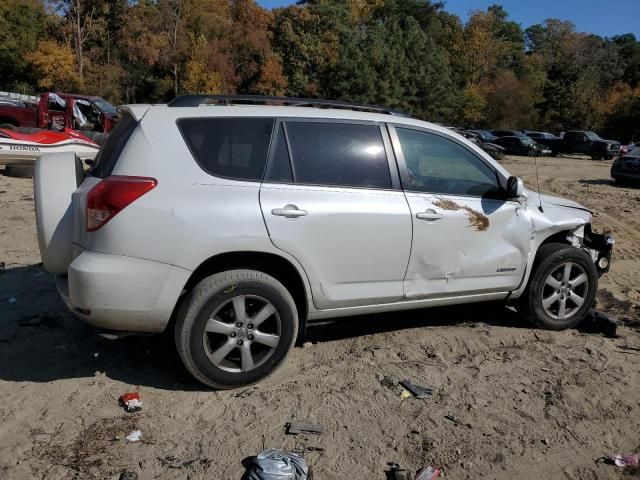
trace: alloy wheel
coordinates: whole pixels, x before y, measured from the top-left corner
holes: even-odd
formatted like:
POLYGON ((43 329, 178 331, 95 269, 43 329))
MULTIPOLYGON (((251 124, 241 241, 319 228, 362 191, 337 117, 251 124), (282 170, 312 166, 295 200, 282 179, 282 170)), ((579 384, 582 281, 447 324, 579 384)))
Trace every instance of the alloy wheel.
POLYGON ((570 318, 578 312, 584 303, 588 293, 588 276, 583 267, 576 263, 572 262, 565 262, 555 267, 550 273, 544 283, 541 296, 542 305, 547 315, 556 320, 565 320, 570 318))
POLYGON ((217 308, 210 316, 205 325, 203 335, 203 343, 206 355, 211 363, 222 370, 235 373, 251 371, 265 362, 273 353, 280 342, 281 330, 281 320, 275 307, 267 300, 261 297, 253 295, 239 295, 230 299, 217 308))

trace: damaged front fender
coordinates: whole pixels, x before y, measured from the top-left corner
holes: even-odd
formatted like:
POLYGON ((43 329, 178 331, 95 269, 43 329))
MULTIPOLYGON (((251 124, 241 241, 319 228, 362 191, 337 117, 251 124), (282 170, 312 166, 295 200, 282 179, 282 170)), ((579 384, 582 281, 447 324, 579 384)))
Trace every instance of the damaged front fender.
POLYGON ((610 267, 612 250, 615 240, 607 233, 600 234, 593 232, 591 222, 592 216, 587 210, 564 207, 547 207, 542 211, 533 208, 532 221, 534 229, 534 235, 537 239, 535 249, 551 237, 560 233, 558 240, 568 242, 574 247, 583 249, 590 255, 600 274, 606 273, 610 267))
POLYGON ((589 254, 597 268, 599 275, 606 273, 610 267, 612 252, 614 241, 610 235, 593 233, 591 224, 592 216, 590 212, 577 204, 573 205, 568 200, 566 205, 560 205, 556 203, 544 202, 544 206, 539 207, 529 204, 528 208, 532 222, 532 231, 531 254, 525 275, 520 286, 512 293, 511 298, 517 297, 524 291, 532 269, 536 253, 542 244, 555 238, 559 242, 566 242, 577 248, 583 249, 589 254))

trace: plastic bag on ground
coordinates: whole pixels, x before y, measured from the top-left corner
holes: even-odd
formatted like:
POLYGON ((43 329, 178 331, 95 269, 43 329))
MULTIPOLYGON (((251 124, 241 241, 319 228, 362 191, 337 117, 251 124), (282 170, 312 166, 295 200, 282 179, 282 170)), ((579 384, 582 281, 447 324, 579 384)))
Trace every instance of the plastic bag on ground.
POLYGON ((284 452, 276 449, 266 449, 255 457, 247 472, 243 478, 246 480, 312 480, 310 469, 303 458, 297 454, 284 452))
POLYGON ((623 468, 631 466, 636 466, 640 465, 640 454, 619 454, 612 458, 616 466, 623 468))

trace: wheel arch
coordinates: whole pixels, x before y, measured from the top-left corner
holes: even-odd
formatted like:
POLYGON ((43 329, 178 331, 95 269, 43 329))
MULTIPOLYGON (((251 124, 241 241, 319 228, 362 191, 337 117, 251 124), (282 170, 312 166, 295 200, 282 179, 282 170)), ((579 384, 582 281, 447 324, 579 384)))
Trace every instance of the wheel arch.
POLYGON ((0 116, 0 124, 9 124, 15 127, 16 127, 20 126, 19 121, 12 117, 2 116, 0 116))
POLYGON ((570 245, 572 244, 566 237, 571 234, 574 229, 567 229, 552 234, 546 237, 537 247, 536 252, 535 258, 537 259, 540 249, 543 245, 551 243, 564 243, 570 245))
MULTIPOLYGON (((509 300, 518 298, 525 290, 531 278, 531 275, 535 266, 539 260, 540 249, 544 245, 551 243, 563 243, 568 245, 572 245, 571 241, 567 238, 577 229, 582 225, 578 225, 573 227, 554 232, 548 235, 537 244, 532 244, 532 250, 522 279, 520 284, 508 297, 509 300)), ((591 231, 591 223, 584 223, 585 231, 591 231)))
POLYGON ((193 272, 187 281, 183 289, 183 293, 180 297, 174 308, 171 320, 167 327, 168 331, 175 322, 175 316, 185 296, 184 293, 191 290, 197 283, 208 276, 228 270, 241 269, 257 270, 273 277, 285 286, 293 298, 298 311, 299 327, 299 338, 304 337, 304 329, 309 311, 310 294, 305 273, 300 271, 291 261, 277 254, 257 251, 232 251, 218 254, 204 260, 193 272))

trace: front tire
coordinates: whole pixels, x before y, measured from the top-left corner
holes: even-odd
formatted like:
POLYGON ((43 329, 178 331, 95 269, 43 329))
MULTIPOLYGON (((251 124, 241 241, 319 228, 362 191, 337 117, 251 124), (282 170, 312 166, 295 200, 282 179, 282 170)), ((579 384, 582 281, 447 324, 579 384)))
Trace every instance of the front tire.
POLYGON ((281 364, 291 349, 297 337, 298 317, 294 301, 287 289, 273 277, 261 272, 250 270, 232 270, 213 275, 202 280, 188 293, 179 310, 175 330, 175 339, 178 352, 185 366, 195 378, 206 385, 220 389, 229 389, 248 385, 260 381, 275 371, 281 364))
POLYGON ((553 330, 561 330, 574 327, 582 321, 594 303, 598 282, 598 276, 596 268, 590 256, 584 251, 569 245, 557 243, 550 243, 540 247, 538 252, 529 283, 520 299, 520 312, 535 325, 541 328, 553 330))

